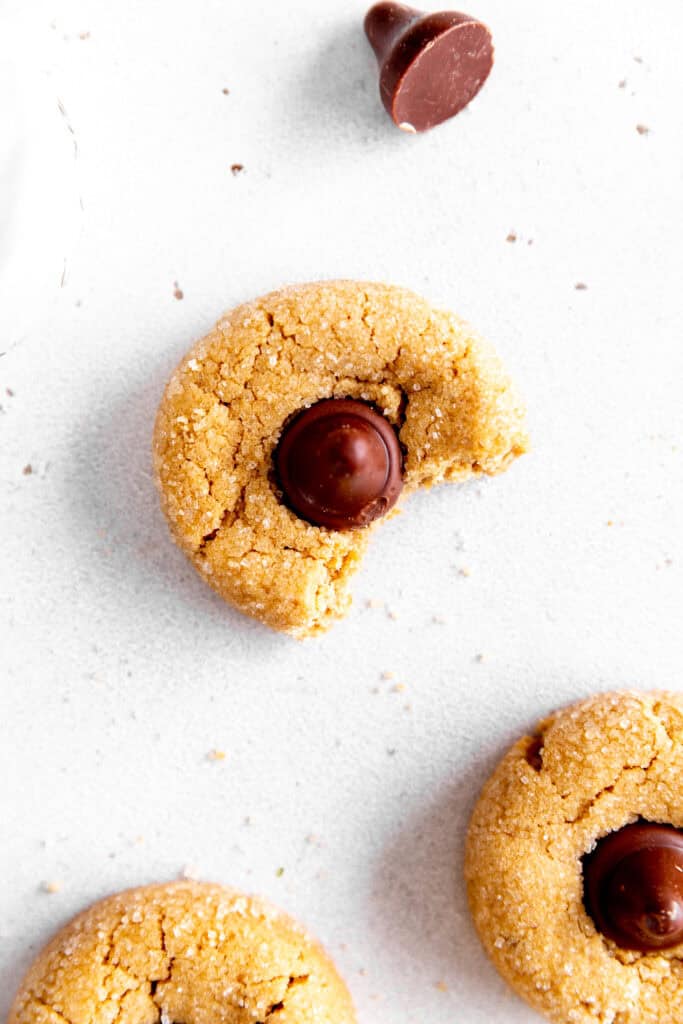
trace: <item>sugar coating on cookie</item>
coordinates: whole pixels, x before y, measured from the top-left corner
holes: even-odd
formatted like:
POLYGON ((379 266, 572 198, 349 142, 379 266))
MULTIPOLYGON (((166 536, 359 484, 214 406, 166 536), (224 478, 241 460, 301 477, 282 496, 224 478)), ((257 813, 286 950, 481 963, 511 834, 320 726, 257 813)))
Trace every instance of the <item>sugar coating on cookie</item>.
POLYGON ((322 948, 293 920, 265 902, 212 884, 184 882, 140 888, 109 897, 80 915, 55 936, 32 965, 11 1008, 8 1024, 193 1024, 355 1024, 355 1015, 348 991, 322 948))
POLYGON ((527 448, 523 407, 493 350, 458 317, 435 309, 410 291, 386 285, 339 280, 288 288, 239 307, 225 315, 179 364, 168 385, 158 412, 154 437, 154 462, 162 504, 174 538, 210 585, 232 604, 274 628, 301 638, 321 633, 350 606, 349 584, 375 527, 342 531, 311 525, 286 506, 273 472, 273 456, 285 424, 299 411, 327 398, 357 399, 369 403, 395 427, 404 453, 403 494, 443 481, 462 481, 478 473, 498 474, 527 448))
POLYGON ((482 942, 499 971, 527 1002, 559 1024, 679 1024, 683 1017, 683 944, 647 953, 623 949, 601 934, 584 906, 583 861, 603 837, 639 820, 683 827, 683 695, 664 692, 623 692, 600 695, 555 713, 539 724, 535 734, 523 737, 506 754, 483 789, 471 819, 467 842, 465 869, 471 911, 482 942))

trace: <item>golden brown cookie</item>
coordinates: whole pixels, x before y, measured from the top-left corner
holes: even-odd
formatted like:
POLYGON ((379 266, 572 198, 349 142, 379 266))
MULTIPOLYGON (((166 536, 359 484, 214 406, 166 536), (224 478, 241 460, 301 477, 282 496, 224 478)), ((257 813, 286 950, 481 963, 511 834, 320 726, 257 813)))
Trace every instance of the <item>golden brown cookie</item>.
POLYGON ((224 316, 208 336, 195 345, 174 372, 160 405, 154 435, 155 468, 163 507, 174 538, 207 581, 231 604, 273 627, 300 638, 321 633, 351 605, 348 587, 374 527, 340 531, 310 524, 286 507, 273 472, 273 455, 284 426, 295 413, 328 397, 361 399, 383 414, 397 431, 404 455, 403 494, 443 481, 462 481, 475 474, 501 472, 528 446, 522 406, 493 350, 456 316, 436 310, 410 291, 385 285, 335 281, 288 288, 239 307, 224 316))
POLYGON ((10 1012, 8 1024, 300 1024, 356 1024, 350 995, 325 952, 297 923, 268 904, 217 885, 183 882, 135 889, 104 899, 77 917, 54 937, 30 968, 10 1012))
MULTIPOLYGON (((535 733, 521 738, 504 757, 484 787, 469 825, 465 870, 471 910, 483 944, 502 975, 534 1007, 559 1024, 679 1024, 683 1019, 683 943, 643 953, 628 942, 620 945, 600 932, 584 902, 584 874, 591 871, 591 852, 602 849, 633 822, 665 823, 683 829, 683 695, 663 692, 618 692, 600 695, 554 714, 539 724, 535 733)), ((625 886, 619 884, 616 899, 629 898, 627 873, 625 886)), ((618 914, 629 912, 623 901, 618 914)))

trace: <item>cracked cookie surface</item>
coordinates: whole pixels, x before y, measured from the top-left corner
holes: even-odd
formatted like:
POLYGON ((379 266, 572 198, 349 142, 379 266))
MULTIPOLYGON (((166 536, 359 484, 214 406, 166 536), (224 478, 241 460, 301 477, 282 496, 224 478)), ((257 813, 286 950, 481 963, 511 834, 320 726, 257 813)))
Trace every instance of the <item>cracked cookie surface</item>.
POLYGON ((349 579, 357 568, 373 527, 341 532, 310 525, 285 506, 273 478, 272 457, 286 420, 303 408, 330 397, 365 400, 386 416, 398 433, 404 454, 404 494, 443 481, 462 481, 477 473, 498 474, 527 448, 523 408, 494 351, 457 316, 436 310, 407 289, 342 280, 287 288, 241 306, 225 315, 179 364, 167 387, 158 412, 154 440, 155 469, 163 508, 175 539, 210 585, 236 607, 275 628, 301 638, 323 632, 349 609, 349 579))
POLYGON ((538 725, 535 735, 522 737, 505 756, 484 787, 471 819, 467 842, 465 869, 471 911, 483 944, 501 974, 533 1006, 559 1024, 677 1024, 683 1019, 683 945, 648 953, 623 950, 599 933, 584 907, 582 859, 602 837, 640 819, 683 827, 683 695, 625 691, 600 695, 553 714, 538 725))
POLYGON ((137 888, 105 899, 78 916, 55 936, 30 968, 10 1012, 8 1024, 288 1024, 355 1024, 355 1015, 347 989, 324 951, 295 921, 268 904, 217 885, 183 882, 137 888))

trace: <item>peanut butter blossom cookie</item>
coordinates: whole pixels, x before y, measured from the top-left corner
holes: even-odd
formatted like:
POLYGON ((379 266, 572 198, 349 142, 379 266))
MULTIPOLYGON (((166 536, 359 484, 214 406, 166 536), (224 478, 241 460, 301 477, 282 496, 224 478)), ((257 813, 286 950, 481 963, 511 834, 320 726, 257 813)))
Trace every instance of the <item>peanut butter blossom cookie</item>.
POLYGON ((373 529, 401 498, 422 486, 500 472, 527 448, 523 407, 493 350, 455 315, 436 310, 410 291, 386 285, 339 281, 288 288, 234 309, 186 355, 170 380, 158 412, 154 440, 155 467, 163 507, 174 538, 207 581, 231 604, 275 628, 301 638, 323 632, 349 609, 349 579, 357 569, 373 529))
POLYGON ((216 885, 188 882, 139 888, 103 900, 72 921, 50 942, 31 967, 10 1011, 8 1024, 168 1024, 355 1024, 355 1015, 349 994, 327 955, 296 922, 267 904, 216 885))
POLYGON ((500 972, 529 1003, 558 1024, 679 1024, 683 1019, 683 695, 661 692, 618 692, 595 697, 551 716, 511 748, 483 789, 470 823, 465 868, 471 909, 481 940, 500 972))

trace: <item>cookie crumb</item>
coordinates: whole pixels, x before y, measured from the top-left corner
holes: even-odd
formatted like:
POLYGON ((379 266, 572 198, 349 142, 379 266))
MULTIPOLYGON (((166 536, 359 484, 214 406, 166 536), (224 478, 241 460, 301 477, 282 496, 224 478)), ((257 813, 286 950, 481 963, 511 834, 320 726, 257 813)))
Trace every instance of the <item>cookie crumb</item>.
POLYGON ((435 986, 438 991, 444 992, 448 992, 448 987, 444 981, 440 980, 435 986))
POLYGON ((386 670, 381 673, 381 678, 384 680, 390 680, 394 678, 394 673, 391 671, 386 670))
POLYGON ((395 610, 391 609, 387 609, 387 617, 392 620, 395 621, 399 618, 398 614, 395 610))
POLYGON ((509 232, 506 238, 506 242, 511 243, 515 243, 517 240, 517 235, 515 232, 511 231, 512 232, 509 232))
POLYGON ((174 290, 173 294, 175 299, 180 300, 184 299, 184 293, 180 287, 178 281, 174 281, 174 290))
POLYGON ((458 571, 459 575, 465 578, 471 577, 471 570, 467 566, 461 567, 458 571))
POLYGON ((214 762, 218 762, 226 760, 226 755, 225 751, 218 749, 214 748, 207 753, 206 758, 209 761, 214 762))
POLYGON ((29 463, 24 466, 22 472, 23 475, 26 476, 32 475, 34 471, 32 465, 29 463))
POLYGON ((642 123, 636 124, 636 130, 639 135, 648 135, 650 132, 650 128, 642 123))
POLYGON ((5 387, 5 392, 8 397, 14 397, 15 393, 10 387, 5 387))
POLYGON ((402 683, 397 683, 391 688, 391 692, 398 693, 403 693, 406 689, 406 685, 402 683))
POLYGON ((579 291, 583 291, 588 289, 588 287, 586 283, 582 282, 577 282, 574 287, 575 287, 575 290, 579 291))
POLYGON ((63 885, 61 881, 55 880, 43 882, 41 887, 43 891, 48 894, 56 894, 62 891, 63 885))
POLYGON ((190 881, 198 881, 200 878, 200 873, 198 867, 192 864, 188 864, 181 870, 180 876, 183 880, 190 881))
POLYGON ((621 89, 625 89, 627 84, 627 79, 623 78, 618 84, 618 88, 621 89))
POLYGON ((222 90, 222 94, 227 96, 228 94, 229 96, 230 92, 229 88, 225 87, 222 90))
POLYGON ((240 163, 233 163, 230 168, 231 172, 235 177, 244 171, 244 165, 240 163))

